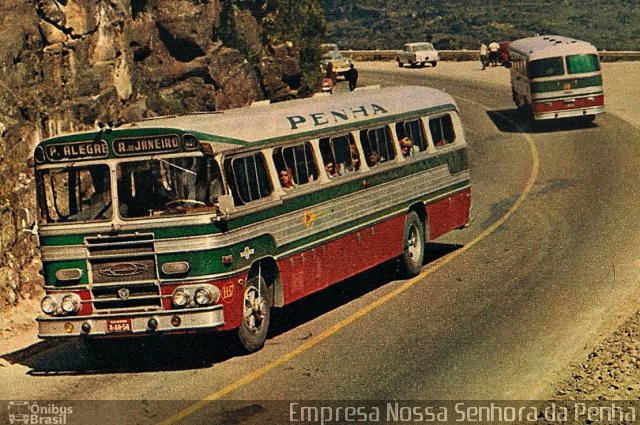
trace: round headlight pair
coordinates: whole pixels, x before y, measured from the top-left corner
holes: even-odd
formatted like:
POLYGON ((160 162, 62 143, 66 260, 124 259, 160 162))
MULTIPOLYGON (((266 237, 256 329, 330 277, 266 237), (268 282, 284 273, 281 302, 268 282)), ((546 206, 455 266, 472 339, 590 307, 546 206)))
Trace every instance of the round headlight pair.
POLYGON ((172 299, 174 306, 181 308, 192 306, 207 306, 217 302, 220 296, 220 292, 217 287, 211 285, 197 286, 185 286, 177 288, 172 295, 172 299))
POLYGON ((81 302, 80 297, 76 294, 65 294, 61 296, 51 295, 45 296, 41 301, 41 309, 46 315, 65 314, 75 314, 80 310, 81 302))

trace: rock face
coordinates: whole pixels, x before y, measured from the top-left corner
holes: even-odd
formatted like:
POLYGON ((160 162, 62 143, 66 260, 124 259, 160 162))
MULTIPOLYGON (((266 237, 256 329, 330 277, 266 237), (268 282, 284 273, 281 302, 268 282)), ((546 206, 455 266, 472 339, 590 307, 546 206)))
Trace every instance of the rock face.
POLYGON ((233 17, 237 31, 251 34, 252 49, 262 62, 275 63, 275 66, 255 68, 242 53, 226 45, 216 37, 222 20, 219 0, 100 0, 91 2, 75 0, 37 0, 35 10, 37 25, 42 36, 42 73, 50 77, 46 87, 53 90, 60 102, 56 111, 48 114, 47 120, 68 123, 73 116, 84 116, 83 125, 93 126, 96 121, 134 120, 152 114, 176 113, 199 110, 217 110, 242 106, 270 95, 295 96, 299 87, 280 84, 273 90, 273 81, 291 81, 300 71, 297 50, 288 48, 283 56, 276 56, 273 52, 282 50, 281 46, 264 44, 265 38, 256 19, 247 11, 236 9, 233 17))
POLYGON ((268 36, 262 26, 265 22, 264 9, 278 2, 210 0, 8 0, 0 3, 0 63, 2 67, 0 92, 0 306, 15 302, 22 268, 35 255, 34 238, 19 230, 20 218, 18 207, 33 208, 33 189, 25 162, 36 143, 45 138, 68 132, 92 129, 100 122, 129 122, 149 116, 199 111, 219 110, 243 106, 257 100, 293 98, 309 90, 301 85, 300 42, 268 36), (22 182, 16 178, 21 172, 25 177, 22 182))

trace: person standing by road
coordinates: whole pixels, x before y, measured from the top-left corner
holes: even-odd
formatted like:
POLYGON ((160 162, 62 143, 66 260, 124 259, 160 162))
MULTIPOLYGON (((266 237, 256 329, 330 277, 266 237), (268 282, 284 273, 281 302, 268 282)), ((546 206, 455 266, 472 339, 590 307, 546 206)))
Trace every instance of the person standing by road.
POLYGON ((358 76, 358 72, 353 63, 350 64, 350 69, 345 73, 345 77, 348 82, 349 86, 349 90, 352 91, 356 88, 357 84, 358 76))
POLYGON ((498 43, 494 41, 493 41, 488 46, 489 50, 489 54, 490 62, 493 67, 496 67, 498 63, 498 52, 500 47, 498 43))
POLYGON ((482 70, 486 70, 487 60, 487 56, 488 52, 486 44, 483 42, 481 42, 479 52, 479 58, 482 66, 482 70))
POLYGON ((334 66, 332 62, 327 63, 326 74, 326 78, 327 78, 331 79, 332 83, 332 85, 334 88, 337 82, 337 74, 334 69, 334 66))

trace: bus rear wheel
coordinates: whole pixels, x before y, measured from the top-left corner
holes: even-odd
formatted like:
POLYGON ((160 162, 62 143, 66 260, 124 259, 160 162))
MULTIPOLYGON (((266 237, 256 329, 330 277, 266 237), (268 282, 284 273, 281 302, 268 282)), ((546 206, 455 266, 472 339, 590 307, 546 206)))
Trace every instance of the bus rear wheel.
POLYGON ((237 340, 242 351, 248 353, 252 353, 261 349, 264 345, 268 331, 270 319, 270 300, 268 288, 266 282, 261 276, 249 278, 244 294, 242 312, 242 321, 240 326, 237 330, 237 340))
POLYGON ((424 227, 422 222, 415 211, 410 211, 407 215, 404 228, 403 245, 403 252, 399 259, 399 268, 401 273, 407 277, 412 277, 417 275, 421 270, 423 263, 425 251, 425 236, 424 227))

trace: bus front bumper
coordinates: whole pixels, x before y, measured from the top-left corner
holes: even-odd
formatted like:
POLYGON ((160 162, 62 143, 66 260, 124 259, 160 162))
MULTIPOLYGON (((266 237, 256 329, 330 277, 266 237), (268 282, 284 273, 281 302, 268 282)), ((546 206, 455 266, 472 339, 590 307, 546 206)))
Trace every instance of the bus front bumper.
POLYGON ((176 333, 211 330, 218 328, 224 325, 223 305, 216 305, 208 307, 195 309, 186 309, 162 311, 110 314, 83 316, 49 317, 37 317, 39 327, 38 338, 44 338, 83 336, 98 336, 121 337, 171 332, 176 333))

